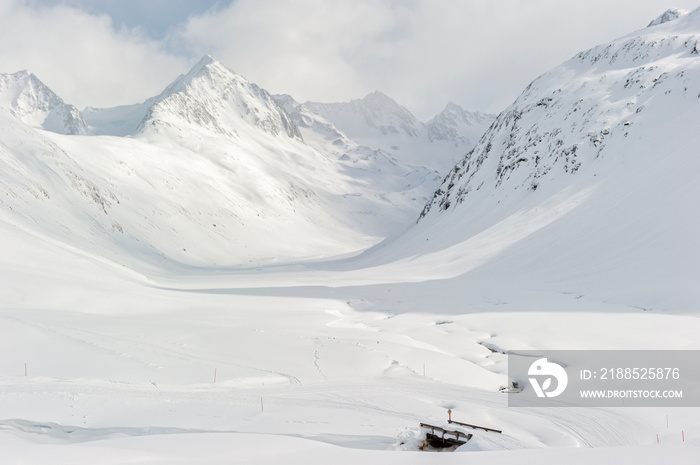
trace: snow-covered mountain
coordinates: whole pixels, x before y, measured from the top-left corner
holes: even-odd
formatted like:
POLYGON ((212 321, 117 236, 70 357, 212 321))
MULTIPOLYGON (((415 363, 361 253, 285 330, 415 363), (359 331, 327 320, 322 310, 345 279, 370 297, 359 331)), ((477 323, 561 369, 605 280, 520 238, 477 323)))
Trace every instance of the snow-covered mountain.
POLYGON ((428 138, 431 142, 442 141, 452 142, 456 147, 473 147, 496 117, 494 115, 477 112, 469 112, 453 102, 449 102, 443 111, 426 123, 427 133, 428 138))
POLYGON ((444 110, 427 123, 421 122, 406 109, 391 98, 380 92, 374 92, 361 99, 357 99, 342 103, 325 103, 307 102, 302 105, 305 115, 315 115, 328 122, 357 144, 387 153, 401 162, 419 166, 426 166, 438 172, 445 172, 462 156, 473 147, 492 122, 495 116, 478 112, 469 112, 453 103, 448 104, 444 110))
POLYGON ((251 125, 255 128, 273 136, 284 135, 293 138, 300 138, 299 130, 284 111, 265 90, 237 75, 210 56, 206 56, 195 65, 189 73, 177 79, 157 97, 140 123, 137 132, 152 130, 158 132, 173 128, 178 132, 188 128, 198 130, 205 129, 215 134, 221 134, 232 138, 241 137, 240 128, 251 125))
POLYGON ((150 131, 165 132, 173 128, 176 133, 186 130, 203 131, 232 138, 239 138, 242 127, 254 125, 253 134, 259 129, 274 136, 285 134, 289 137, 300 137, 299 131, 282 108, 277 104, 269 93, 230 70, 210 56, 205 56, 186 74, 179 77, 160 94, 139 104, 102 109, 87 107, 84 112, 85 118, 95 134, 104 134, 121 136, 139 134, 150 131))
POLYGON ((353 212, 354 204, 343 210, 334 209, 333 199, 355 192, 332 160, 305 144, 283 110, 266 93, 207 57, 185 76, 179 78, 160 95, 140 105, 109 111, 91 110, 91 116, 100 116, 104 127, 120 131, 132 126, 131 137, 92 136, 78 138, 29 128, 12 112, 3 114, 1 162, 2 166, 3 213, 26 229, 119 261, 140 260, 162 266, 165 262, 204 265, 247 265, 268 261, 340 253, 360 248, 374 240, 344 216, 353 212), (112 124, 104 115, 129 116, 112 124))
POLYGON ((321 103, 307 102, 306 106, 316 113, 331 121, 351 138, 359 140, 392 134, 396 135, 401 134, 413 137, 418 136, 421 130, 421 123, 405 108, 383 93, 376 91, 362 98, 343 103, 321 103))
POLYGON ((410 223, 442 178, 430 165, 408 163, 381 149, 360 145, 324 118, 289 98, 275 97, 207 56, 156 96, 138 104, 105 109, 87 108, 82 116, 27 72, 2 76, 3 92, 2 158, 5 213, 32 231, 110 256, 162 264, 167 262, 202 265, 246 265, 305 257, 317 257, 345 253, 364 248, 410 223), (60 110, 75 116, 73 125, 53 125, 60 110), (64 134, 88 134, 92 137, 73 138, 64 134), (24 123, 46 130, 36 132, 24 123))
POLYGON ((557 188, 583 176, 604 175, 611 158, 620 160, 631 155, 609 153, 611 143, 634 145, 634 140, 653 140, 654 136, 666 138, 671 135, 684 141, 693 136, 692 127, 680 124, 669 134, 668 126, 654 127, 661 114, 668 114, 669 120, 696 108, 699 85, 695 77, 700 39, 695 34, 700 15, 696 10, 691 16, 671 23, 673 16, 666 12, 654 21, 660 25, 634 33, 610 43, 580 53, 570 60, 534 81, 516 101, 498 117, 492 127, 475 148, 454 167, 423 212, 423 216, 438 208, 446 210, 464 202, 478 190, 502 188, 505 194, 512 190, 533 191, 553 185, 557 188))
MULTIPOLYGON (((344 174, 348 176, 357 187, 358 192, 364 192, 366 197, 386 206, 382 215, 395 218, 390 221, 383 220, 377 223, 373 235, 386 236, 397 231, 391 225, 409 225, 413 219, 410 212, 420 210, 442 178, 441 173, 430 166, 408 163, 388 151, 371 146, 361 145, 320 114, 315 112, 306 104, 299 103, 288 95, 279 95, 274 98, 282 106, 301 132, 305 143, 319 151, 332 157, 344 174)), ((343 197, 346 201, 359 202, 367 205, 361 211, 364 216, 377 217, 376 208, 356 195, 343 197)), ((450 159, 450 154, 445 152, 444 157, 450 159)), ((363 218, 357 218, 361 223, 363 218)))
POLYGON ((67 104, 44 84, 34 75, 26 70, 11 74, 0 74, 0 110, 10 114, 27 125, 63 134, 71 134, 78 135, 88 133, 86 124, 77 108, 67 104))
POLYGON ((696 284, 700 278, 700 221, 694 209, 700 199, 700 160, 697 156, 700 138, 700 9, 673 20, 668 20, 581 53, 532 82, 512 105, 501 113, 473 150, 452 168, 422 212, 416 226, 402 236, 374 248, 365 258, 373 262, 394 260, 419 246, 434 268, 462 262, 449 269, 469 272, 474 282, 500 283, 503 287, 529 285, 533 288, 552 286, 559 291, 593 296, 604 301, 626 302, 632 308, 689 311, 700 298, 696 284))
POLYGON ((675 20, 683 16, 688 15, 689 11, 681 9, 676 8, 672 8, 667 10, 649 23, 647 27, 651 27, 671 21, 675 20))
POLYGON ((307 105, 297 102, 292 96, 284 94, 285 95, 276 95, 274 98, 285 110, 291 117, 297 126, 304 129, 313 138, 315 136, 331 143, 336 147, 348 147, 353 145, 351 139, 331 122, 320 114, 315 112, 307 105))

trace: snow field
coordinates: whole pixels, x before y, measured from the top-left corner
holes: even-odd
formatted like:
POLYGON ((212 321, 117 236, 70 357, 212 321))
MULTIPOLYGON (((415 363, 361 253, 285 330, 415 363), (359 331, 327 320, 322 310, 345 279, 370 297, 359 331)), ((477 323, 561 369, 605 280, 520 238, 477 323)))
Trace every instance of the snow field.
MULTIPOLYGON (((566 450, 573 461, 591 452, 571 452, 573 448, 603 448, 607 457, 634 456, 652 445, 666 413, 658 409, 509 409, 498 387, 506 384, 505 355, 498 352, 514 348, 697 348, 698 320, 690 316, 651 314, 613 306, 595 310, 573 295, 561 294, 538 313, 519 302, 494 301, 487 291, 436 309, 434 299, 448 279, 390 285, 379 279, 374 285, 329 287, 294 283, 310 279, 304 269, 275 276, 276 271, 239 272, 195 280, 199 289, 166 288, 150 280, 29 236, 12 238, 18 246, 4 261, 1 336, 0 444, 12 459, 40 461, 47 451, 63 462, 109 457, 116 464, 138 459, 162 464, 177 457, 185 463, 226 463, 232 453, 242 463, 256 463, 277 451, 291 464, 295 455, 349 460, 426 461, 428 453, 395 452, 388 456, 382 450, 416 448, 419 421, 443 423, 449 407, 457 419, 504 429, 503 436, 477 432, 466 451, 490 450, 489 460, 512 458, 508 449, 539 449, 543 461, 556 450, 566 450), (42 291, 31 294, 12 291, 39 282, 42 291), (265 289, 268 273, 284 286, 265 289), (13 258, 27 265, 25 273, 14 273, 13 258), (275 447, 242 447, 268 439, 275 447), (650 341, 649 333, 668 336, 650 341), (43 268, 31 266, 34 260, 43 262, 43 268), (173 440, 185 449, 179 455, 173 440)), ((686 458, 680 447, 697 447, 695 408, 670 412, 674 427, 660 433, 670 457, 686 458), (679 428, 685 428, 687 443, 675 441, 679 428)), ((459 278, 452 278, 449 287, 459 287, 459 278)), ((3 229, 5 239, 17 233, 3 229)))

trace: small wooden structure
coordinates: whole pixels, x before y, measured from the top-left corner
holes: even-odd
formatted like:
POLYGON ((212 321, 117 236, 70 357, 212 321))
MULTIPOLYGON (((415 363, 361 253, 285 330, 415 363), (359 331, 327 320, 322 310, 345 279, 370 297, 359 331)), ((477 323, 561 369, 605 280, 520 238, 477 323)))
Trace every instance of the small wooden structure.
POLYGON ((447 430, 441 427, 424 423, 420 423, 421 428, 424 428, 431 431, 426 434, 426 441, 421 450, 425 450, 426 446, 437 450, 453 450, 469 441, 473 435, 458 431, 447 430))
POLYGON ((491 428, 480 426, 464 423, 452 420, 451 421, 451 417, 448 421, 448 423, 470 428, 475 429, 480 429, 489 432, 499 433, 499 435, 503 431, 491 428))

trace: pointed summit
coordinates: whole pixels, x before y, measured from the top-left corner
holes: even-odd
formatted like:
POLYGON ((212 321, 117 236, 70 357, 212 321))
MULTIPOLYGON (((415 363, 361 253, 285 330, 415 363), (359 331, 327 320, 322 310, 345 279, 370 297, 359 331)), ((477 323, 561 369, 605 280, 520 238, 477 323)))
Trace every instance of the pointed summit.
POLYGON ((276 103, 268 92, 235 73, 209 55, 206 55, 186 74, 179 77, 154 99, 146 115, 140 124, 137 133, 151 129, 161 131, 174 127, 178 128, 189 127, 231 137, 238 137, 241 131, 248 131, 252 126, 275 137, 283 133, 292 138, 301 138, 300 132, 282 107, 276 103))
POLYGON ((207 54, 208 55, 203 56, 200 60, 195 66, 195 68, 199 67, 203 67, 210 64, 217 63, 218 61, 214 59, 211 55, 207 54))
POLYGON ((193 67, 184 77, 186 78, 190 78, 204 74, 208 73, 212 73, 214 70, 211 68, 217 68, 218 73, 227 74, 225 73, 236 74, 227 68, 220 62, 215 59, 210 55, 204 55, 193 67))
POLYGON ((0 74, 0 110, 4 110, 27 125, 62 134, 87 134, 87 127, 78 109, 71 105, 67 104, 33 74, 28 71, 24 70, 11 74, 0 74))
POLYGON ((154 98, 160 100, 167 98, 171 94, 185 90, 188 84, 198 77, 207 76, 212 80, 214 74, 218 75, 220 79, 229 79, 233 77, 244 79, 236 75, 222 64, 216 60, 210 55, 205 55, 185 74, 181 75, 177 78, 158 96, 154 98))
POLYGON ((394 106, 401 107, 395 100, 383 93, 376 90, 366 95, 366 96, 360 100, 369 105, 394 106))
POLYGON ((667 10, 662 14, 649 23, 647 27, 651 27, 672 21, 677 19, 688 14, 689 11, 681 9, 676 8, 672 8, 667 10))

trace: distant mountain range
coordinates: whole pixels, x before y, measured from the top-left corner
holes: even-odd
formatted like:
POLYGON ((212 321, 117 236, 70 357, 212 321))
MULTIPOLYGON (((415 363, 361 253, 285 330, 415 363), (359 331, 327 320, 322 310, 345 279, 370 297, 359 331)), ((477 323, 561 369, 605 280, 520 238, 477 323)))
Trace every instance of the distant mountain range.
POLYGON ((4 213, 28 228, 80 247, 89 247, 111 256, 136 255, 138 259, 155 264, 169 262, 202 265, 245 265, 345 253, 364 248, 409 224, 441 180, 441 173, 473 145, 476 133, 482 133, 495 116, 468 113, 452 103, 435 121, 420 124, 409 112, 384 94, 374 93, 361 100, 343 104, 299 104, 291 96, 274 96, 207 56, 158 95, 138 104, 103 109, 87 108, 81 112, 59 97, 27 71, 0 76, 0 115, 6 120, 0 132, 4 148, 0 162, 5 168, 2 180, 4 213), (358 112, 342 113, 348 106, 358 112))

